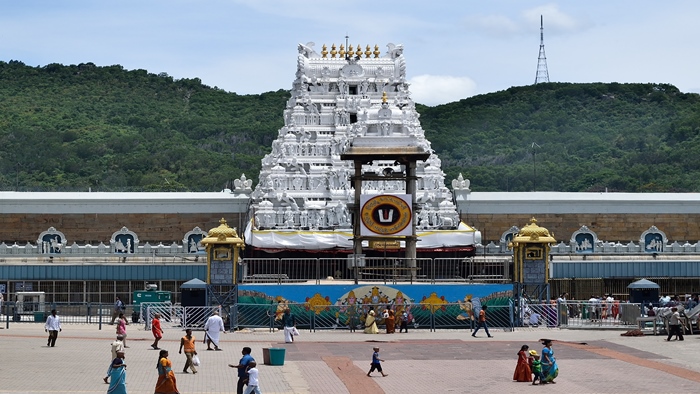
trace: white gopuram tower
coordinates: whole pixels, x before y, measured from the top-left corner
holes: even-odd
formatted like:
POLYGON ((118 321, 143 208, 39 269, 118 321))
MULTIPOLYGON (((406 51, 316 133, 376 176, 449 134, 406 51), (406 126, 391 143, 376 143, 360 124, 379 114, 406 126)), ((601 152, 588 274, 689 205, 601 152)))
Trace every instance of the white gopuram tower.
MULTIPOLYGON (((266 252, 295 251, 353 252, 352 210, 348 208, 354 200, 351 178, 355 172, 353 161, 341 161, 341 155, 349 149, 380 147, 399 149, 409 147, 428 153, 428 160, 416 162, 416 203, 413 210, 419 252, 435 250, 460 252, 461 256, 473 255, 475 245, 481 241, 481 233, 461 222, 450 190, 446 187, 440 160, 426 139, 406 82, 406 67, 402 45, 387 44, 388 51, 382 55, 377 46, 338 47, 332 46, 329 53, 325 44, 320 54, 315 51, 313 43, 299 45, 296 76, 284 113, 284 124, 272 146, 272 151, 263 158, 260 179, 251 196, 251 220, 244 233, 247 252, 259 258, 266 252)), ((396 180, 395 174, 407 170, 397 161, 376 160, 362 167, 363 174, 377 174, 362 182, 362 194, 373 195, 406 193, 405 181, 396 180)), ((463 195, 469 192, 463 181, 455 191, 463 195)))

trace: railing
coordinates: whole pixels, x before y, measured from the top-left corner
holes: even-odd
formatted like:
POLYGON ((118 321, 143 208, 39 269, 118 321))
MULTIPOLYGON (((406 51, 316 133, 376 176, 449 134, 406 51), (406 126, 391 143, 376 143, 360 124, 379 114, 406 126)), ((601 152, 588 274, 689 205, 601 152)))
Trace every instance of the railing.
POLYGON ((523 326, 536 327, 548 327, 585 328, 629 328, 637 326, 637 318, 642 316, 642 309, 641 304, 628 303, 619 301, 609 302, 591 302, 567 301, 553 303, 537 304, 523 303, 519 309, 518 314, 523 326))
MULTIPOLYGON (((408 329, 426 329, 433 331, 440 329, 462 329, 469 330, 475 327, 475 322, 468 315, 463 304, 455 303, 433 304, 415 304, 400 306, 391 306, 382 304, 344 305, 311 305, 307 303, 289 303, 282 306, 271 304, 237 304, 235 309, 237 318, 234 327, 238 329, 249 328, 264 328, 272 330, 281 328, 281 317, 283 308, 288 308, 295 317, 297 328, 310 331, 323 330, 346 330, 350 331, 352 326, 356 330, 362 331, 367 313, 371 310, 376 311, 377 326, 381 329, 386 329, 386 320, 382 316, 382 311, 389 308, 395 312, 395 330, 399 330, 401 316, 404 310, 409 314, 408 329)), ((490 328, 513 330, 513 308, 509 305, 495 305, 488 308, 488 324, 490 328)))
MULTIPOLYGON (((401 314, 405 311, 409 314, 409 329, 425 329, 432 331, 443 329, 460 329, 471 330, 475 328, 478 311, 469 311, 464 303, 417 304, 395 305, 376 304, 338 305, 313 305, 306 303, 272 304, 235 304, 228 307, 184 307, 167 303, 151 303, 126 309, 131 311, 131 323, 141 323, 146 330, 156 312, 162 315, 161 325, 165 329, 202 328, 203 322, 217 308, 231 330, 251 328, 279 329, 282 310, 288 307, 296 317, 297 328, 311 331, 320 330, 363 330, 365 318, 370 309, 376 311, 377 323, 380 329, 384 329, 387 324, 381 313, 385 308, 395 311, 395 326, 398 331, 401 314)), ((518 329, 551 328, 587 328, 591 329, 612 328, 628 329, 636 328, 639 323, 637 318, 642 316, 641 305, 628 303, 611 303, 611 308, 606 304, 582 302, 550 303, 536 304, 523 302, 519 307, 510 301, 503 305, 489 305, 487 311, 487 322, 489 329, 501 329, 511 331, 518 329)), ((16 323, 43 323, 51 310, 55 308, 63 324, 97 324, 100 328, 109 323, 113 305, 99 304, 65 305, 46 303, 44 312, 38 308, 22 314, 17 313, 15 302, 3 303, 2 318, 7 328, 16 323)), ((664 320, 660 316, 658 324, 663 327, 664 320)))
POLYGON ((267 258, 261 259, 251 258, 242 260, 242 283, 285 283, 314 281, 318 284, 323 280, 357 279, 364 281, 376 281, 394 284, 398 282, 459 282, 463 283, 480 282, 509 283, 509 267, 512 261, 510 257, 480 258, 438 258, 434 259, 422 258, 410 259, 394 257, 364 257, 356 260, 349 258, 337 258, 273 259, 267 258))

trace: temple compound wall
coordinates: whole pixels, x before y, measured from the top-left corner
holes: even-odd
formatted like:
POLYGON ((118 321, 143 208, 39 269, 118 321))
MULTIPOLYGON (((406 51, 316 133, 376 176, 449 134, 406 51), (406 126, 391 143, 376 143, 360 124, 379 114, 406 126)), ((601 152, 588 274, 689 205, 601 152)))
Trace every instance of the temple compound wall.
MULTIPOLYGON (((218 226, 220 218, 225 218, 231 227, 237 227, 241 234, 248 218, 250 196, 236 190, 217 193, 24 193, 0 192, 0 241, 7 244, 35 242, 40 234, 51 227, 64 233, 69 243, 108 242, 113 233, 123 227, 137 233, 141 242, 181 242, 184 234, 196 227, 207 230, 218 226)), ((534 216, 540 225, 549 229, 557 240, 567 242, 574 233, 584 226, 597 234, 598 239, 607 242, 638 242, 641 234, 654 226, 665 233, 669 241, 694 243, 700 240, 700 193, 675 194, 671 193, 569 193, 541 192, 519 193, 465 192, 458 187, 454 189, 460 219, 482 232, 482 244, 498 243, 502 234, 514 226, 521 228, 534 216)))
POLYGON ((219 193, 34 193, 0 192, 0 243, 11 244, 35 243, 41 233, 52 227, 65 235, 63 242, 85 244, 109 243, 115 231, 124 228, 137 234, 142 243, 160 243, 169 244, 182 241, 184 235, 196 227, 207 230, 218 226, 223 217, 231 227, 244 228, 250 197, 226 190, 219 193))
POLYGON ((572 235, 583 226, 596 233, 599 241, 629 243, 630 241, 639 242, 641 234, 653 226, 664 232, 669 241, 695 243, 700 240, 700 193, 581 193, 547 192, 470 192, 468 180, 463 179, 460 174, 459 179, 453 180, 452 185, 461 219, 482 232, 482 244, 487 244, 492 241, 498 243, 502 234, 512 226, 521 228, 528 224, 531 218, 535 217, 540 225, 547 228, 558 241, 568 241, 572 235))
POLYGON ((550 230, 558 241, 567 241, 574 232, 579 230, 582 226, 586 226, 597 234, 598 238, 607 242, 616 242, 627 243, 631 241, 638 242, 641 234, 649 228, 655 226, 666 233, 669 240, 681 242, 686 241, 694 243, 700 240, 700 214, 646 214, 612 213, 590 214, 570 213, 548 214, 541 213, 535 214, 493 214, 480 214, 462 215, 462 221, 467 222, 482 232, 482 243, 486 244, 492 241, 498 243, 502 233, 512 226, 524 227, 534 215, 540 224, 550 230))

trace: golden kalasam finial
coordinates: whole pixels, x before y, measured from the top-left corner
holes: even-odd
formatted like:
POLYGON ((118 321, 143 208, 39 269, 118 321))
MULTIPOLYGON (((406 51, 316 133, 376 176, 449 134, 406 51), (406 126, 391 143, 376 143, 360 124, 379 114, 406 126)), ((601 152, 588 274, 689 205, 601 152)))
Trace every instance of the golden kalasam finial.
POLYGON ((374 47, 374 51, 373 53, 375 58, 378 58, 381 53, 379 50, 378 44, 377 46, 376 43, 374 47))
POLYGON ((359 45, 358 44, 357 49, 355 53, 357 57, 358 56, 361 57, 362 55, 362 47, 363 46, 359 45))
POLYGON ((367 44, 366 49, 364 53, 366 58, 369 58, 371 54, 372 53, 369 45, 368 46, 367 44))
POLYGON ((222 225, 226 225, 227 223, 227 221, 222 217, 219 222, 221 226, 222 225))
POLYGON ((331 57, 334 58, 336 57, 337 53, 336 47, 335 44, 332 44, 331 50, 330 54, 331 52, 331 57))
POLYGON ((339 56, 341 58, 345 58, 345 56, 346 52, 343 44, 340 45, 339 56))
POLYGON ((387 103, 388 101, 388 99, 386 91, 384 91, 382 95, 382 103, 387 103))
POLYGON ((350 44, 348 48, 347 55, 348 57, 352 57, 354 52, 352 44, 350 44))
POLYGON ((326 44, 323 44, 322 49, 322 58, 327 58, 327 55, 328 53, 326 44))

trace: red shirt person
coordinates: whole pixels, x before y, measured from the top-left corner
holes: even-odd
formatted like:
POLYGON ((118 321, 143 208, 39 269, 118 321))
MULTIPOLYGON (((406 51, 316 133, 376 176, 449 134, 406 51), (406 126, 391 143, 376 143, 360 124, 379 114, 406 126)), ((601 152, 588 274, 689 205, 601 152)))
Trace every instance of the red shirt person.
POLYGON ((153 333, 154 339, 154 343, 150 346, 154 349, 157 350, 159 349, 158 344, 163 335, 163 331, 161 327, 160 319, 161 315, 158 313, 156 313, 151 323, 152 335, 153 333))

